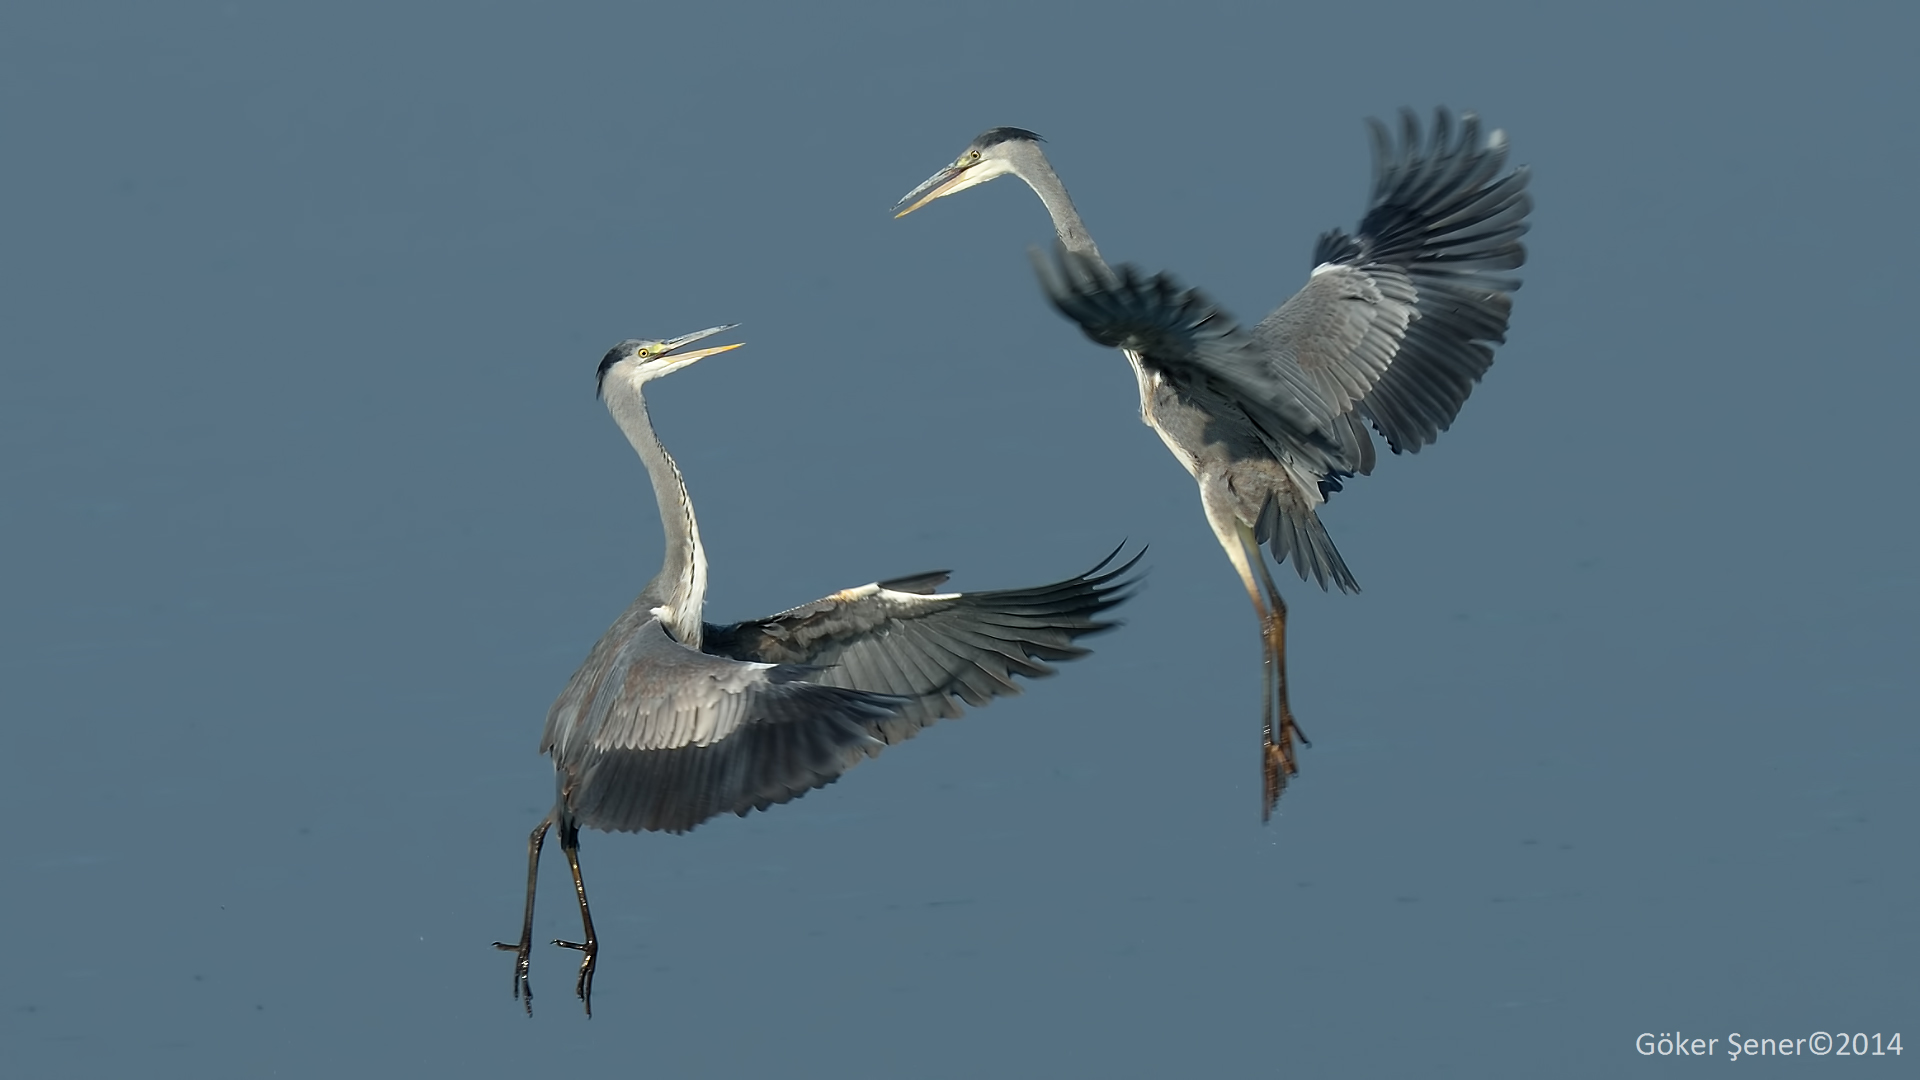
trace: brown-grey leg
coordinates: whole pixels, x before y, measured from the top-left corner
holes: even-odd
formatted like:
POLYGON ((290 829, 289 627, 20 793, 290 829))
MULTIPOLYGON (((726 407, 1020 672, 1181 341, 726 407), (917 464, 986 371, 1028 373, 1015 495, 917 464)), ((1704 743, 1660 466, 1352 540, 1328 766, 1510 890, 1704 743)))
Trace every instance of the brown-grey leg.
POLYGON ((518 952, 514 980, 514 995, 517 1000, 523 999, 527 1013, 530 1017, 532 996, 528 979, 534 906, 536 893, 538 867, 545 836, 552 823, 552 816, 540 823, 530 835, 529 844, 527 887, 522 935, 517 945, 497 941, 492 944, 498 949, 518 952))
POLYGON ((1263 820, 1268 820, 1288 777, 1298 772, 1292 754, 1292 737, 1298 730, 1286 705, 1284 657, 1285 606, 1269 575, 1252 526, 1239 518, 1228 495, 1202 480, 1202 505, 1215 534, 1246 590, 1261 625, 1263 658, 1262 731, 1263 820))
POLYGON ((1272 578, 1251 528, 1241 525, 1240 538, 1264 592, 1266 603, 1262 612, 1263 634, 1266 650, 1269 698, 1265 711, 1270 721, 1265 725, 1264 771, 1265 805, 1263 821, 1269 817, 1285 787, 1286 778, 1297 774, 1297 757, 1292 748, 1296 735, 1303 746, 1312 745, 1293 718, 1288 698, 1285 653, 1287 607, 1272 578), (1277 715, 1277 739, 1276 726, 1271 720, 1277 715))
POLYGON ((577 996, 582 1000, 587 1016, 591 1016, 591 993, 593 976, 597 957, 597 940, 591 917, 578 858, 578 827, 563 824, 561 838, 562 849, 567 858, 575 887, 583 923, 583 942, 573 942, 555 939, 554 945, 581 951, 583 955, 576 985, 577 996))

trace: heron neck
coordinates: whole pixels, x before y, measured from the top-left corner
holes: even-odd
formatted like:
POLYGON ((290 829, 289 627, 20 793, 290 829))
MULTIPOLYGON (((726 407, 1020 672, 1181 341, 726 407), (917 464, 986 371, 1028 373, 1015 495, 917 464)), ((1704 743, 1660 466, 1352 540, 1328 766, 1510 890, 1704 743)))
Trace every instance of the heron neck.
POLYGON ((1065 187, 1043 154, 1036 151, 1014 171, 1040 198, 1048 211, 1060 242, 1070 251, 1100 260, 1100 254, 1065 187))
POLYGON ((668 609, 664 622, 677 640, 693 649, 702 647, 702 611, 708 571, 694 512, 681 472, 655 432, 639 382, 629 378, 607 379, 606 396, 607 406, 648 471, 657 500, 665 541, 665 555, 661 569, 642 594, 668 609))

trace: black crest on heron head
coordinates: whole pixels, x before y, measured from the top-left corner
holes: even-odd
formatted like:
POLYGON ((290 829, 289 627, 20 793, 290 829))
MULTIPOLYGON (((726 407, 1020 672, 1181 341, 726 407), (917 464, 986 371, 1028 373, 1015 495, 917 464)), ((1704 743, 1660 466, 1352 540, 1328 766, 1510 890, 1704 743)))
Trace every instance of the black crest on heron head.
POLYGON ((1025 140, 1037 143, 1044 141, 1040 135, 1032 131, 1015 127, 996 127, 977 136, 973 143, 972 149, 984 150, 999 144, 1016 140, 1025 140))
POLYGON ((638 342, 634 339, 630 339, 615 346, 608 351, 600 362, 596 375, 596 399, 602 395, 605 377, 612 366, 631 355, 633 347, 638 342))

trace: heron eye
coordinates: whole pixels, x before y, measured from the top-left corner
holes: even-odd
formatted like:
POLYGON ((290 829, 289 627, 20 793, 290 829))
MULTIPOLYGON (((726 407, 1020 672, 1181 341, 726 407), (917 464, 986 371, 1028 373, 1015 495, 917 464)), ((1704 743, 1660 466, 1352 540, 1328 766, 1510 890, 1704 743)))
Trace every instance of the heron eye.
POLYGON ((970 162, 977 162, 981 156, 980 151, 974 150, 969 152, 967 159, 970 162))
POLYGON ((650 358, 653 354, 653 348, 646 346, 641 346, 636 351, 636 357, 642 359, 650 358))

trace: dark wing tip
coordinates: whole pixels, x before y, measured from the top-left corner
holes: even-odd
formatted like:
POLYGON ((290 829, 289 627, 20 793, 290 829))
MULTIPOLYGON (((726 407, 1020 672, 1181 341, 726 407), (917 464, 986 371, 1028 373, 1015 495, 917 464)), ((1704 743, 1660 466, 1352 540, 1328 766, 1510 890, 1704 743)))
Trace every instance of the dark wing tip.
POLYGON ((926 595, 934 592, 951 577, 951 571, 943 569, 898 577, 877 582, 880 588, 898 592, 926 595))
POLYGON ((1397 137, 1379 120, 1368 120, 1374 154, 1374 188, 1356 236, 1336 231, 1323 236, 1315 251, 1316 263, 1334 262, 1369 272, 1402 275, 1415 291, 1414 316, 1389 367, 1363 398, 1357 411, 1384 437, 1393 453, 1415 452, 1446 431, 1492 363, 1494 347, 1503 343, 1527 248, 1519 241, 1528 231, 1530 169, 1508 166, 1509 142, 1503 130, 1486 131, 1478 114, 1440 108, 1425 131, 1413 109, 1402 109, 1397 137))
POLYGON ((1250 340, 1231 315, 1198 288, 1185 286, 1170 271, 1151 274, 1129 263, 1116 269, 1085 253, 1072 251, 1056 241, 1051 260, 1036 245, 1028 251, 1043 291, 1052 305, 1098 345, 1135 351, 1148 360, 1167 365, 1191 360, 1204 350, 1229 351, 1244 347, 1250 340))

